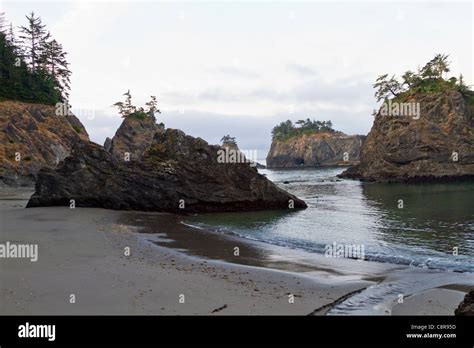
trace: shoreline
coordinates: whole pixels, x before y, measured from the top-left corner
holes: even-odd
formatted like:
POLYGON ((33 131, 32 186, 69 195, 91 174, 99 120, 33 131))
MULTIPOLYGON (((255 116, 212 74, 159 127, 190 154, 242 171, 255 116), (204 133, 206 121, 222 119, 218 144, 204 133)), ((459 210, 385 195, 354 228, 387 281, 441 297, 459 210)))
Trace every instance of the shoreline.
MULTIPOLYGON (((1 241, 12 241, 39 244, 39 260, 35 263, 12 259, 0 260, 3 266, 0 275, 0 294, 5 301, 0 305, 0 315, 44 314, 213 315, 324 315, 343 302, 364 294, 396 274, 404 281, 403 272, 414 273, 404 266, 346 259, 336 259, 247 240, 234 236, 195 229, 180 223, 182 216, 163 213, 150 213, 115 211, 96 208, 75 208, 55 207, 23 209, 29 194, 25 191, 0 198, 2 225, 1 241), (75 294, 76 303, 71 304, 68 297, 75 294), (236 245, 240 251, 239 257, 233 254, 236 245), (130 247, 130 256, 125 256, 123 250, 130 247), (179 303, 180 295, 185 295, 185 303, 179 303), (294 303, 289 302, 290 295, 294 295, 294 303)), ((452 314, 458 303, 454 303, 468 286, 450 279, 433 288, 448 287, 452 288, 429 293, 423 298, 435 297, 441 305, 436 306, 435 313, 452 314)), ((427 309, 415 308, 411 302, 409 306, 398 306, 394 314, 417 314, 427 309)), ((437 278, 440 272, 420 272, 430 274, 437 278)), ((454 280, 469 278, 455 275, 454 280)))

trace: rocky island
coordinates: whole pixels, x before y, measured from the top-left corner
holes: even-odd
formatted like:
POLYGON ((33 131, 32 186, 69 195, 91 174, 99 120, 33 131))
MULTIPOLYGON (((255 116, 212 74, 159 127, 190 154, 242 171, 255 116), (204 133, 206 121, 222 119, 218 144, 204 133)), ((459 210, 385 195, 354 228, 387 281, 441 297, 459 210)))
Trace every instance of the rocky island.
POLYGON ((145 111, 133 109, 133 112, 123 111, 124 121, 107 148, 91 143, 78 143, 70 156, 60 163, 56 169, 45 168, 39 172, 34 194, 30 199, 26 207, 51 206, 69 206, 71 202, 80 207, 98 207, 121 210, 159 211, 181 213, 305 208, 306 204, 301 200, 279 188, 248 163, 223 163, 218 160, 218 154, 222 147, 218 145, 210 145, 202 139, 189 136, 180 130, 164 128, 155 124, 153 115, 156 110, 145 111))
POLYGON ((360 164, 350 168, 339 177, 381 182, 417 182, 474 179, 474 93, 464 85, 462 77, 445 80, 442 75, 448 71, 446 57, 438 55, 416 74, 409 71, 403 76, 404 82, 400 84, 393 76, 389 81, 386 75, 380 77, 374 86, 378 89, 376 96, 384 102, 375 116, 374 124, 363 145, 360 158, 360 164))
POLYGON ((365 136, 357 135, 347 135, 333 129, 331 121, 312 121, 308 119, 295 122, 298 126, 296 128, 290 120, 286 121, 275 127, 272 132, 272 144, 266 159, 268 168, 317 167, 315 166, 349 165, 359 163, 359 155, 365 136))

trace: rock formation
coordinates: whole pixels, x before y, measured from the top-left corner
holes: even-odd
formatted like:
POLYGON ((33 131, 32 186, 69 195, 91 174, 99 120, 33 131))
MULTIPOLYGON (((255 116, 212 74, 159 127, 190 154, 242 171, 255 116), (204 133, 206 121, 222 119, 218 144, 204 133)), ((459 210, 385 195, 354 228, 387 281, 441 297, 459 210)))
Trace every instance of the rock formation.
POLYGON ((75 205, 79 207, 98 207, 125 210, 162 211, 180 213, 259 210, 272 209, 305 208, 306 204, 294 196, 279 188, 247 163, 219 163, 217 159, 220 146, 210 145, 202 139, 185 135, 182 131, 171 129, 155 132, 152 141, 147 145, 151 131, 141 135, 141 142, 121 131, 127 129, 129 123, 125 120, 126 125, 118 131, 110 152, 95 144, 81 144, 75 149, 73 154, 60 164, 56 170, 48 168, 40 171, 36 185, 36 191, 28 203, 27 207, 60 205, 69 206, 71 198, 75 200, 75 205), (130 161, 125 161, 121 152, 125 150, 132 150, 130 161))
POLYGON ((305 167, 339 165, 346 165, 358 163, 359 159, 360 150, 365 137, 357 135, 349 136, 339 132, 334 133, 323 133, 305 134, 293 137, 283 140, 273 139, 270 150, 267 156, 266 161, 268 168, 287 168, 304 166, 305 167))
POLYGON ((69 155, 74 144, 89 141, 87 132, 79 120, 74 116, 57 116, 55 106, 11 101, 1 101, 0 106, 0 185, 30 185, 34 183, 38 171, 43 167, 48 167, 52 168, 69 155))
POLYGON ((126 117, 123 121, 112 140, 108 144, 104 144, 104 147, 115 157, 122 159, 129 156, 131 160, 139 160, 142 156, 146 149, 148 149, 154 138, 157 132, 163 132, 163 127, 155 123, 153 119, 149 117, 126 117))
POLYGON ((387 115, 381 112, 382 108, 376 115, 373 126, 362 148, 360 164, 350 168, 339 176, 367 181, 390 182, 404 182, 454 180, 474 178, 474 106, 471 98, 467 98, 457 91, 452 90, 442 92, 430 93, 417 93, 395 101, 401 105, 419 105, 419 115, 387 115))
POLYGON ((464 300, 460 303, 458 307, 455 311, 455 315, 466 315, 473 316, 474 314, 474 290, 471 290, 470 292, 466 294, 464 300))

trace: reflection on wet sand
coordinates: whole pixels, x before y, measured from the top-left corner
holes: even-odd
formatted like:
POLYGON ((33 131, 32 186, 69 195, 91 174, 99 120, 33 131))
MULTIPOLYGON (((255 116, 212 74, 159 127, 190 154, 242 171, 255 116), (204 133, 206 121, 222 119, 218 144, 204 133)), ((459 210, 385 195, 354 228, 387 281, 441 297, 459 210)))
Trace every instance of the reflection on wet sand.
MULTIPOLYGON (((324 274, 324 276, 337 278, 341 281, 346 280, 355 280, 359 279, 375 281, 381 280, 389 269, 399 269, 404 267, 396 265, 362 262, 349 259, 339 259, 327 258, 322 255, 295 250, 241 238, 227 233, 223 233, 191 227, 182 222, 185 217, 169 214, 133 212, 123 212, 119 222, 128 225, 137 226, 143 237, 157 245, 177 250, 196 257, 210 259, 251 266, 262 267, 293 272, 307 272, 309 277, 313 273, 324 274)), ((285 214, 270 212, 261 212, 260 214, 267 216, 271 215, 274 219, 283 218, 285 214)))

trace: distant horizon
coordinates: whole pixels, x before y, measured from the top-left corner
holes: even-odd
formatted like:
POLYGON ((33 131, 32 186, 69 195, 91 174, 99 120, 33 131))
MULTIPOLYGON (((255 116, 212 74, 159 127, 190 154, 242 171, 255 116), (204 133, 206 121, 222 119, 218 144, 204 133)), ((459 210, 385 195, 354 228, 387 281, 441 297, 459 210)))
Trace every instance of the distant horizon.
POLYGON ((207 3, 119 2, 113 5, 103 2, 18 2, 2 1, 0 9, 16 27, 25 24, 25 15, 33 11, 40 17, 68 53, 72 75, 70 104, 90 135, 92 141, 103 144, 107 136, 112 138, 123 119, 110 105, 122 99, 123 93, 130 89, 135 103, 141 105, 152 95, 156 95, 161 113, 156 119, 170 128, 177 128, 215 145, 226 133, 236 137, 240 148, 247 150, 256 150, 260 160, 264 159, 270 146, 272 127, 285 120, 311 119, 332 121, 335 129, 350 135, 354 134, 367 135, 373 123, 372 112, 377 106, 372 85, 380 74, 398 75, 424 64, 437 53, 449 54, 452 76, 464 75, 467 84, 473 85, 473 59, 472 46, 473 6, 470 2, 448 3, 276 3, 207 3), (465 38, 468 32, 472 36, 469 44, 465 38), (436 44, 429 38, 436 34, 436 44), (422 25, 412 25, 422 19, 422 25))

